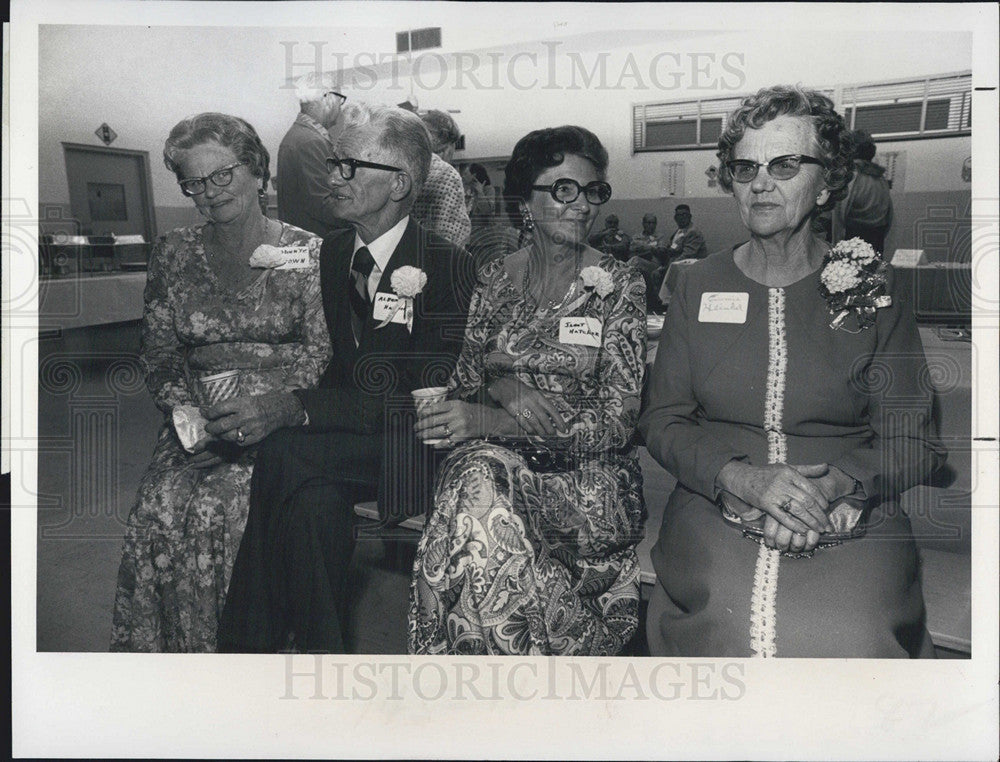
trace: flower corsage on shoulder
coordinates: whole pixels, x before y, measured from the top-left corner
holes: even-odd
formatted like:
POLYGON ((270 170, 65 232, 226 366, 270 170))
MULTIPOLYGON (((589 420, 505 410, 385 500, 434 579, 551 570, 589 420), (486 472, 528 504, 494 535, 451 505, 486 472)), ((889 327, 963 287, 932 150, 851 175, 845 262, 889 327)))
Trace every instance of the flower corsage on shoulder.
POLYGON ((888 266, 871 245, 859 237, 838 242, 825 256, 820 276, 819 293, 824 297, 833 316, 830 327, 851 332, 859 332, 875 324, 876 309, 891 306, 892 299, 886 292, 888 266), (852 331, 844 325, 850 314, 856 315, 858 331, 852 331))
POLYGON ((403 266, 394 271, 390 279, 390 284, 393 291, 397 296, 397 300, 395 308, 376 328, 382 328, 389 324, 401 309, 408 330, 412 330, 414 298, 421 293, 428 280, 426 273, 421 269, 411 266, 403 266))
POLYGON ((585 292, 589 294, 596 294, 599 298, 603 299, 610 295, 614 289, 614 282, 611 274, 604 269, 598 266, 589 266, 582 269, 580 275, 585 292))

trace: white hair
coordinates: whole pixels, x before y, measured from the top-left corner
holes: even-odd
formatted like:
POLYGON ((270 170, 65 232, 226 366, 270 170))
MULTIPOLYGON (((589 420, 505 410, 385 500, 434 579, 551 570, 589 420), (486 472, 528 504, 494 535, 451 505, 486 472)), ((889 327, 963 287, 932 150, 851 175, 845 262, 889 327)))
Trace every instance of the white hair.
POLYGON ((422 120, 410 111, 395 107, 352 102, 345 106, 341 116, 345 131, 355 128, 373 127, 379 130, 377 146, 392 163, 402 166, 410 176, 412 187, 411 198, 415 199, 427 178, 431 161, 431 138, 422 120))
POLYGON ((321 100, 326 93, 337 89, 338 85, 335 73, 331 72, 309 72, 294 79, 292 83, 295 89, 296 96, 301 104, 311 103, 321 100))

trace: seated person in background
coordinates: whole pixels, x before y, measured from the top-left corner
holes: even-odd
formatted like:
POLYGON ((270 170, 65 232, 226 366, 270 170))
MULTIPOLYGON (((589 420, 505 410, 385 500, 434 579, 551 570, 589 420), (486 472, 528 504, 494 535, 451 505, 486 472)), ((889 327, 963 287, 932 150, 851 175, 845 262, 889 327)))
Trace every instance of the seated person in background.
POLYGON ((669 240, 668 249, 668 256, 670 261, 681 259, 702 259, 708 254, 703 234, 699 230, 692 226, 692 217, 689 205, 680 203, 675 209, 674 219, 678 227, 669 240))
POLYGON ((230 370, 237 374, 220 382, 259 415, 274 396, 315 385, 332 353, 323 313, 319 281, 320 239, 308 232, 265 217, 257 200, 269 182, 269 156, 253 127, 238 117, 206 112, 179 122, 171 131, 164 148, 165 166, 176 174, 182 192, 207 219, 203 224, 170 232, 153 248, 148 273, 140 350, 148 388, 164 418, 151 463, 143 477, 128 520, 114 606, 111 651, 214 652, 218 619, 247 517, 252 468, 259 438, 250 427, 238 428, 226 442, 203 437, 183 447, 170 417, 174 409, 194 420, 198 406, 209 406, 217 394, 198 379, 230 370), (305 255, 298 269, 255 269, 255 252, 262 244, 278 255, 293 247, 305 255))
POLYGON ((644 369, 646 331, 644 283, 636 270, 585 244, 599 205, 610 199, 611 187, 604 181, 608 154, 595 135, 578 126, 533 131, 518 142, 506 169, 505 197, 521 199, 524 220, 534 231, 528 246, 482 269, 448 399, 421 411, 417 435, 454 447, 439 474, 434 505, 417 550, 411 596, 409 651, 420 654, 510 654, 611 655, 619 653, 637 629, 639 597, 637 543, 641 539, 644 508, 637 452, 632 440, 639 408, 644 369))
POLYGON ((329 164, 337 214, 354 228, 325 238, 321 254, 323 304, 333 344, 333 358, 315 388, 288 395, 286 425, 263 442, 253 475, 250 515, 219 630, 219 649, 231 652, 344 652, 348 597, 345 582, 355 540, 353 504, 377 496, 382 517, 390 522, 424 511, 429 503, 435 459, 414 437, 411 390, 444 383, 453 366, 475 276, 469 255, 416 223, 408 214, 430 167, 431 147, 427 132, 417 116, 400 108, 345 108, 345 126, 329 164), (402 297, 413 293, 408 305, 402 297))
POLYGON ((472 233, 465 248, 473 259, 477 272, 482 266, 495 259, 501 259, 524 245, 518 230, 508 224, 506 216, 500 206, 501 199, 493 192, 493 187, 484 167, 475 163, 469 166, 466 181, 467 198, 472 224, 472 233))
POLYGON ((424 229, 434 232, 457 246, 464 246, 471 233, 471 224, 465 201, 465 192, 460 173, 450 164, 460 135, 458 128, 451 116, 444 112, 432 110, 420 117, 429 132, 433 150, 430 169, 425 183, 413 205, 412 214, 424 229))
POLYGON ((836 205, 833 211, 832 228, 833 243, 859 236, 870 244, 879 252, 884 252, 885 238, 892 222, 893 212, 889 182, 885 177, 886 169, 872 161, 876 153, 876 146, 870 135, 861 129, 852 133, 854 148, 854 176, 849 186, 845 198, 836 205))
POLYGON ((629 263, 643 274, 647 290, 647 307, 651 310, 657 309, 661 306, 658 301, 658 289, 663 280, 669 260, 667 247, 656 233, 657 219, 653 213, 648 213, 643 216, 642 223, 642 234, 632 237, 630 250, 631 256, 629 263))
POLYGON ((630 243, 630 237, 619 228, 619 217, 614 214, 610 214, 606 217, 604 229, 590 237, 589 242, 591 246, 605 253, 610 254, 620 261, 627 261, 629 257, 630 243))
POLYGON ((891 270, 863 243, 842 253, 875 266, 858 275, 811 230, 809 218, 844 195, 852 170, 846 127, 830 99, 819 92, 778 85, 748 96, 729 118, 719 142, 720 184, 732 192, 750 240, 683 269, 667 316, 639 426, 651 455, 677 478, 651 558, 658 578, 648 608, 647 640, 653 656, 736 657, 876 658, 934 656, 925 623, 917 554, 909 519, 899 506, 900 493, 927 478, 944 461, 931 418, 932 386, 912 307, 891 270), (846 309, 844 288, 885 295, 846 309))

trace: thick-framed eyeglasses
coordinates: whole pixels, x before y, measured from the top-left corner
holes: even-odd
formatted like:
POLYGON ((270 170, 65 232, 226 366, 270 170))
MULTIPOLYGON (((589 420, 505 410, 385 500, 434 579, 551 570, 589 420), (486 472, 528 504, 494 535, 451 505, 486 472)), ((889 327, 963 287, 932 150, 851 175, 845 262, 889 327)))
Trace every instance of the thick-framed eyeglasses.
POLYGON ((589 203, 599 205, 608 201, 612 195, 612 187, 605 181, 593 181, 582 187, 576 180, 568 178, 559 178, 550 185, 532 185, 532 190, 548 191, 554 200, 564 204, 568 204, 576 201, 582 192, 589 203))
POLYGON ((338 170, 342 178, 349 181, 353 179, 358 167, 389 171, 405 171, 398 167, 349 158, 342 158, 332 157, 325 160, 328 172, 332 173, 338 170))
POLYGON ((797 175, 803 163, 814 164, 822 166, 824 162, 814 157, 800 154, 778 156, 765 163, 756 162, 749 160, 732 160, 725 163, 734 182, 749 183, 756 178, 761 167, 766 167, 769 175, 776 180, 788 180, 797 175))
POLYGON ((342 105, 347 101, 347 96, 344 95, 336 91, 330 91, 324 92, 324 95, 334 95, 338 100, 338 105, 342 105))
POLYGON ((240 166, 246 166, 245 162, 238 162, 221 168, 203 177, 193 177, 178 181, 180 187, 183 194, 189 197, 201 194, 206 191, 207 181, 211 181, 216 187, 226 187, 232 182, 234 169, 240 166))

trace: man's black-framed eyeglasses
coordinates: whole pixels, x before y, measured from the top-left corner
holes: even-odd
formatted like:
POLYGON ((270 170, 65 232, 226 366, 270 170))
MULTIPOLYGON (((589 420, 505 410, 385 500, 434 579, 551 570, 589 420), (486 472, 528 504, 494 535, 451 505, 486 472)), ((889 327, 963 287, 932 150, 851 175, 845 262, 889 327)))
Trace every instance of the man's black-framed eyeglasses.
POLYGON ((234 168, 247 165, 243 162, 238 162, 218 169, 206 176, 187 178, 177 181, 183 194, 189 197, 201 194, 206 190, 207 185, 207 181, 211 181, 214 186, 221 187, 227 187, 232 181, 234 168))
POLYGON ((349 158, 330 157, 325 160, 328 171, 332 174, 335 170, 339 170, 341 177, 345 180, 352 180, 358 167, 384 170, 387 171, 405 171, 398 167, 349 158))
POLYGON ((593 181, 582 187, 577 181, 569 178, 559 178, 550 185, 532 185, 532 190, 548 191, 555 201, 566 204, 576 201, 582 191, 589 204, 599 205, 608 201, 612 195, 612 188, 606 181, 593 181))
POLYGON ((347 96, 343 94, 336 91, 330 91, 324 92, 324 95, 333 95, 337 97, 339 105, 343 105, 347 100, 347 96))
POLYGON ((726 166, 730 173, 733 181, 740 183, 749 183, 756 178, 761 167, 766 167, 769 175, 773 178, 779 180, 791 179, 799 173, 802 164, 806 163, 823 166, 824 162, 814 157, 801 154, 777 156, 766 163, 755 162, 750 160, 733 160, 726 162, 726 166))

